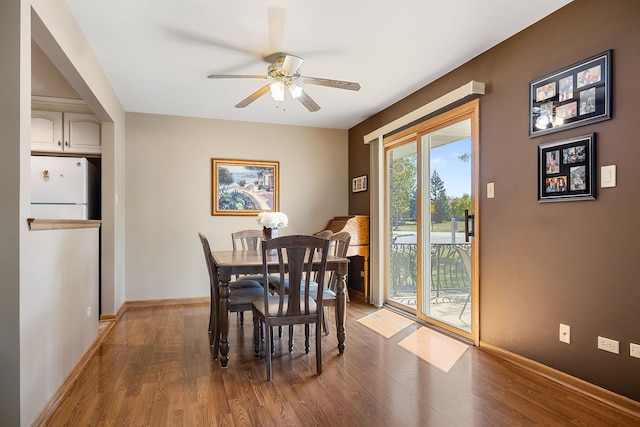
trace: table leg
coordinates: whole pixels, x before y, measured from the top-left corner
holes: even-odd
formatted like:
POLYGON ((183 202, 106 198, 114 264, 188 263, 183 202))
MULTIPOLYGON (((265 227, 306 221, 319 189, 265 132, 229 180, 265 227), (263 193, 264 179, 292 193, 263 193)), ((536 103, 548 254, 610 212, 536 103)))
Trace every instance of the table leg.
POLYGON ((345 294, 346 282, 345 278, 347 273, 348 263, 339 264, 338 269, 336 301, 336 325, 338 344, 338 349, 340 354, 344 354, 346 333, 345 327, 346 315, 346 296, 345 294))
POLYGON ((220 282, 219 286, 220 296, 219 309, 220 335, 220 362, 222 367, 226 368, 228 364, 229 358, 228 354, 230 349, 229 334, 229 314, 230 302, 229 298, 230 292, 229 284, 231 277, 229 269, 221 268, 220 271, 220 282))

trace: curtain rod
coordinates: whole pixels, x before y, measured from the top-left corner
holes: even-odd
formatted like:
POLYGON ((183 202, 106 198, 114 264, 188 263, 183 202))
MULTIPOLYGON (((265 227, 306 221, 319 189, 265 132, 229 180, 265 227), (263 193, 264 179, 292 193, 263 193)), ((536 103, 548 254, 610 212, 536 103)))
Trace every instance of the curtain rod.
POLYGON ((436 111, 470 96, 480 96, 485 94, 485 85, 483 82, 471 81, 466 84, 446 94, 387 124, 364 136, 364 143, 368 144, 376 140, 380 137, 390 133, 406 125, 422 118, 436 111))

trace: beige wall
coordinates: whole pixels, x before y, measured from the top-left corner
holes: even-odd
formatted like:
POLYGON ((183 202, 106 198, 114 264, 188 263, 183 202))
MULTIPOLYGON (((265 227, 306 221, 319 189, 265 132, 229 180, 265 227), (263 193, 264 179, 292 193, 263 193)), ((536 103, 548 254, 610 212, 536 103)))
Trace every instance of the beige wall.
POLYGON ((33 9, 32 18, 32 38, 72 88, 95 114, 102 120, 102 169, 101 284, 101 297, 102 313, 111 314, 115 313, 124 301, 124 237, 125 221, 124 212, 126 201, 124 182, 124 111, 111 86, 64 0, 32 0, 33 9), (119 204, 115 203, 117 193, 119 204))
POLYGON ((2 282, 0 289, 0 375, 0 425, 25 426, 30 424, 97 336, 97 310, 87 319, 85 310, 88 305, 97 306, 97 231, 30 232, 26 223, 30 212, 29 170, 31 99, 31 54, 32 38, 53 63, 70 86, 106 124, 103 133, 103 202, 102 253, 103 291, 110 292, 111 313, 124 301, 124 251, 114 241, 117 231, 124 230, 124 196, 122 206, 116 209, 113 195, 118 188, 124 193, 124 161, 116 165, 116 159, 123 156, 124 134, 124 112, 75 22, 64 0, 11 0, 0 3, 0 74, 2 78, 0 84, 0 142, 2 149, 0 168, 3 183, 0 187, 0 243, 2 282), (93 268, 82 268, 60 261, 65 250, 74 258, 74 249, 93 260, 93 268))
MULTIPOLYGON (((480 193, 481 229, 480 252, 480 336, 482 344, 489 344, 546 365, 640 402, 640 360, 629 357, 629 342, 640 343, 640 288, 636 266, 640 257, 639 235, 634 217, 640 197, 640 145, 638 141, 639 94, 640 44, 640 3, 636 0, 575 0, 567 6, 350 130, 350 176, 368 171, 369 147, 362 144, 364 135, 472 80, 486 82, 487 94, 480 98, 480 193), (613 119, 530 139, 528 135, 528 90, 530 81, 609 49, 613 49, 612 80, 613 119), (597 166, 617 164, 618 184, 616 188, 598 189, 597 201, 537 203, 537 145, 593 132, 597 133, 597 166), (616 355, 596 349, 598 334, 620 342, 620 354, 616 355), (558 342, 559 322, 571 325, 571 345, 558 342), (487 199, 485 190, 487 182, 495 182, 495 199, 487 199)), ((350 213, 365 213, 366 203, 351 195, 350 213)))
POLYGON ((31 45, 31 94, 35 96, 40 96, 61 98, 68 99, 80 99, 80 97, 58 70, 53 65, 39 46, 32 40, 31 45))
POLYGON ((17 425, 20 421, 20 305, 21 241, 27 226, 21 215, 28 210, 27 190, 21 178, 26 173, 22 170, 28 163, 28 129, 30 121, 22 113, 22 108, 30 102, 30 83, 22 78, 25 67, 28 67, 28 50, 23 47, 29 44, 29 22, 24 13, 28 8, 19 0, 0 1, 0 75, 0 147, 2 153, 0 160, 0 366, 0 425, 17 425))
POLYGON ((201 246, 196 233, 201 232, 208 237, 213 249, 231 249, 230 232, 244 229, 259 229, 255 216, 211 216, 211 158, 222 158, 275 161, 280 162, 280 208, 289 218, 289 226, 281 230, 281 234, 311 233, 322 229, 331 218, 338 215, 346 215, 349 185, 347 177, 347 131, 335 130, 131 113, 127 113, 126 182, 127 193, 126 264, 126 300, 133 300, 209 296, 208 280, 201 246))
POLYGON ((38 414, 44 404, 54 393, 85 352, 93 343, 98 336, 99 246, 99 229, 86 229, 52 230, 33 231, 26 233, 23 245, 28 248, 22 261, 24 268, 21 278, 21 330, 20 334, 23 352, 21 356, 22 369, 21 389, 24 423, 38 414), (91 307, 91 313, 87 316, 87 307, 91 307))
MULTIPOLYGON (((125 153, 125 115, 119 102, 73 20, 64 0, 35 0, 31 2, 2 3, 2 27, 3 86, 2 119, 6 126, 0 127, 3 149, 2 223, 3 283, 0 300, 3 323, 1 356, 3 380, 0 387, 0 424, 29 425, 42 409, 97 334, 96 309, 89 319, 84 318, 86 305, 96 305, 96 294, 75 291, 64 284, 82 282, 76 271, 61 269, 53 256, 43 263, 36 260, 49 248, 59 248, 59 236, 76 234, 72 232, 33 234, 27 230, 30 101, 31 89, 31 36, 69 84, 45 95, 56 96, 77 93, 102 120, 102 279, 101 302, 103 314, 114 314, 127 299, 146 299, 203 296, 208 295, 208 281, 196 232, 201 231, 221 242, 232 229, 258 226, 250 217, 210 217, 210 157, 222 157, 279 160, 281 168, 281 209, 289 214, 292 224, 286 232, 305 232, 318 230, 333 216, 347 214, 347 131, 249 124, 132 114, 131 143, 125 153), (39 286, 46 286, 49 297, 30 301, 28 295, 41 291, 39 286), (133 192, 133 208, 127 208, 125 177, 133 192), (125 249, 131 248, 133 268, 125 271, 125 249), (42 346, 42 322, 47 322, 47 347, 42 346), (132 227, 125 228, 125 211, 131 217, 132 227), (131 288, 125 288, 125 279, 131 276, 131 288), (129 157, 125 176, 125 155, 129 157)), ((36 52, 36 68, 42 57, 36 52)))

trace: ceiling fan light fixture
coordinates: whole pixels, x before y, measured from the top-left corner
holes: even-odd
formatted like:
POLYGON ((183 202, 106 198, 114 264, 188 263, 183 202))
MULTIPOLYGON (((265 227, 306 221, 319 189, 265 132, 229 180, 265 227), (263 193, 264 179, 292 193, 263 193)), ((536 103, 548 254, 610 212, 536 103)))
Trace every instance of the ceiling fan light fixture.
POLYGON ((270 90, 272 98, 276 101, 280 102, 284 101, 284 84, 280 81, 274 81, 270 86, 270 90))
POLYGON ((211 79, 230 78, 268 79, 272 82, 266 84, 243 100, 234 106, 238 108, 246 107, 260 97, 270 92, 273 99, 276 103, 284 103, 286 98, 286 87, 292 99, 297 99, 310 112, 320 111, 320 107, 308 94, 302 87, 294 82, 306 84, 330 87, 355 91, 360 90, 360 84, 353 82, 306 76, 300 75, 300 66, 304 60, 300 57, 280 52, 276 52, 264 57, 265 60, 274 61, 269 67, 266 75, 238 75, 214 74, 206 76, 211 79))
POLYGON ((299 98, 301 96, 303 89, 299 86, 294 83, 289 83, 288 86, 289 91, 292 97, 295 99, 299 98))

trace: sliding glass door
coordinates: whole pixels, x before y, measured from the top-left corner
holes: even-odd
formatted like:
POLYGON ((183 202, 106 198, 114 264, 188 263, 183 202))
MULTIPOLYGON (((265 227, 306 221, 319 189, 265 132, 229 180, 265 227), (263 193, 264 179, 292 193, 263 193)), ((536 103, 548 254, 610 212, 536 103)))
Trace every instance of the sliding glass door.
POLYGON ((417 284, 418 278, 418 235, 417 211, 418 205, 418 178, 419 180, 417 141, 413 137, 404 141, 398 141, 385 150, 386 164, 386 187, 387 199, 386 206, 387 214, 386 229, 387 255, 386 260, 387 282, 386 302, 399 308, 415 313, 417 306, 419 288, 417 284))
POLYGON ((474 167, 477 163, 474 137, 475 131, 474 108, 464 106, 385 139, 385 284, 385 303, 468 338, 472 338, 476 288, 472 265, 477 242, 473 242, 475 204, 473 183, 474 167))

